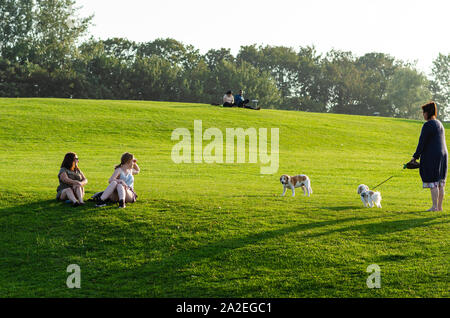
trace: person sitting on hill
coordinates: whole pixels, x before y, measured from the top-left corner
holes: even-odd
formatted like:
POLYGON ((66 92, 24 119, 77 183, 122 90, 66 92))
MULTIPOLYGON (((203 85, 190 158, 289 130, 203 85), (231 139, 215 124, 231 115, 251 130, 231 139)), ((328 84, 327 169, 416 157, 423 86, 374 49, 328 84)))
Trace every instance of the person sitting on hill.
POLYGON ((72 152, 66 154, 62 163, 61 168, 58 174, 59 185, 57 189, 57 194, 56 199, 64 201, 68 199, 71 201, 74 207, 85 204, 83 198, 85 193, 84 188, 88 181, 84 175, 79 168, 78 165, 79 160, 77 155, 72 152))
POLYGON ((223 97, 223 107, 231 107, 236 106, 235 103, 234 98, 231 91, 228 91, 223 97))
POLYGON ((127 152, 122 155, 120 165, 115 166, 115 170, 109 181, 109 185, 102 194, 99 201, 97 202, 96 207, 101 207, 106 206, 106 200, 109 200, 113 202, 119 202, 119 208, 125 208, 127 203, 134 203, 138 197, 134 189, 134 175, 138 174, 140 171, 137 161, 132 154, 127 152))
POLYGON ((242 89, 241 91, 240 89, 238 94, 234 96, 235 103, 237 107, 245 108, 250 109, 258 110, 261 108, 259 107, 255 107, 257 108, 246 105, 250 102, 249 99, 244 99, 243 93, 242 89))
POLYGON ((246 105, 250 102, 248 99, 244 99, 243 95, 243 91, 241 90, 240 89, 238 94, 234 96, 235 103, 237 107, 244 107, 245 109, 246 105))

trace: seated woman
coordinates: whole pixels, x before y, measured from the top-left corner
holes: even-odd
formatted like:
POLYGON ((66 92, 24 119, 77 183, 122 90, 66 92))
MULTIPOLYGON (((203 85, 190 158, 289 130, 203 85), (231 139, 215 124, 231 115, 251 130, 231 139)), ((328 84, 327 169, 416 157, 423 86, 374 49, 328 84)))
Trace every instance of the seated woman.
POLYGON ((126 202, 132 203, 136 201, 137 195, 134 191, 134 175, 138 174, 140 171, 137 161, 131 153, 124 153, 121 158, 121 164, 117 165, 114 172, 109 180, 109 185, 102 194, 99 202, 95 205, 98 207, 106 206, 105 200, 109 199, 114 202, 119 202, 119 208, 126 208, 126 202))
POLYGON ((228 91, 223 97, 223 107, 231 107, 235 106, 234 96, 233 96, 231 91, 228 91))
POLYGON ((71 201, 74 207, 76 207, 80 205, 84 205, 84 200, 83 200, 85 192, 83 187, 89 182, 79 168, 78 166, 79 158, 75 153, 71 152, 66 154, 62 163, 61 168, 58 175, 59 183, 60 183, 57 189, 57 194, 56 199, 65 201, 67 199, 71 201))

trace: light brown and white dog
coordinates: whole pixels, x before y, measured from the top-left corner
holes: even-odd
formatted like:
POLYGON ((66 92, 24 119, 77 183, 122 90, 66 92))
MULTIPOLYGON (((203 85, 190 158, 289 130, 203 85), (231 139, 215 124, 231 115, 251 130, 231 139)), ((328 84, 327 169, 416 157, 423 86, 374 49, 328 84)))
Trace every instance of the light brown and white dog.
POLYGON ((305 175, 299 175, 293 176, 283 175, 280 177, 280 181, 283 186, 283 191, 282 196, 284 196, 286 192, 287 188, 290 188, 292 192, 292 196, 295 196, 295 188, 301 187, 303 190, 304 195, 310 196, 313 192, 311 185, 310 179, 305 175))
POLYGON ((357 192, 360 196, 363 203, 365 207, 370 207, 371 209, 374 205, 378 207, 378 208, 382 208, 381 203, 382 198, 380 192, 377 192, 369 190, 369 187, 363 184, 362 184, 358 186, 357 192))

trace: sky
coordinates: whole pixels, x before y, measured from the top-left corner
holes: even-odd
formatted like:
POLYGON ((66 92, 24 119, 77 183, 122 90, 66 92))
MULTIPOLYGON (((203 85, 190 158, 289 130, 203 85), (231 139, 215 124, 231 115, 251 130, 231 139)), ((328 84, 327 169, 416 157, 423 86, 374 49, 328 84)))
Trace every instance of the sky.
POLYGON ((256 0, 229 0, 225 1, 209 0, 76 0, 78 6, 82 6, 80 16, 95 14, 90 32, 95 38, 106 39, 112 37, 121 37, 140 42, 152 41, 157 38, 173 38, 186 44, 192 44, 204 54, 210 49, 229 48, 235 56, 242 45, 278 45, 291 47, 297 49, 301 46, 314 45, 319 53, 324 53, 332 49, 351 51, 358 56, 371 52, 380 52, 389 54, 398 59, 410 62, 417 62, 417 68, 426 74, 430 74, 433 60, 441 53, 450 54, 450 0, 256 0))

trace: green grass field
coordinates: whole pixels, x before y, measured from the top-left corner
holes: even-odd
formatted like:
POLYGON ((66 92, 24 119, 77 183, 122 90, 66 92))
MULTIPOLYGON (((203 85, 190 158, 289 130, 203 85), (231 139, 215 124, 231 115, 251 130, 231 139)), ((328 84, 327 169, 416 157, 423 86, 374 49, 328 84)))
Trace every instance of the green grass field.
POLYGON ((240 109, 224 109, 207 105, 154 102, 37 99, 0 99, 0 297, 449 297, 450 240, 448 212, 423 212, 431 206, 430 191, 422 189, 418 170, 402 170, 402 164, 410 159, 416 147, 422 122, 385 118, 264 110, 259 112, 240 109), (192 130, 195 119, 203 120, 203 128, 280 128, 280 169, 275 175, 260 175, 260 164, 174 164, 171 159, 171 133, 176 128, 184 127, 192 130), (65 153, 75 151, 80 159, 80 166, 87 177, 86 198, 104 189, 123 151, 132 152, 139 161, 142 173, 134 179, 139 201, 123 210, 113 206, 98 209, 91 203, 76 209, 67 204, 55 201, 58 170, 65 153), (311 179, 314 193, 309 199, 297 191, 297 197, 281 197, 280 174, 306 173, 311 179), (355 188, 361 183, 374 186, 392 175, 396 177, 379 188, 383 197, 383 209, 364 209, 355 188), (68 264, 78 264, 81 268, 81 289, 66 288, 68 264), (381 268, 381 289, 368 289, 366 267, 377 263, 381 268))

